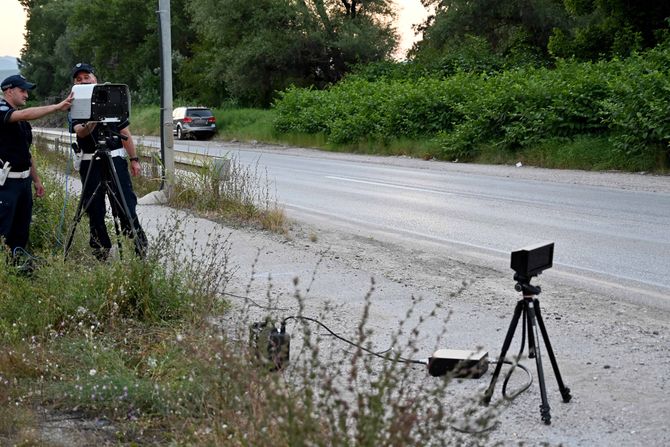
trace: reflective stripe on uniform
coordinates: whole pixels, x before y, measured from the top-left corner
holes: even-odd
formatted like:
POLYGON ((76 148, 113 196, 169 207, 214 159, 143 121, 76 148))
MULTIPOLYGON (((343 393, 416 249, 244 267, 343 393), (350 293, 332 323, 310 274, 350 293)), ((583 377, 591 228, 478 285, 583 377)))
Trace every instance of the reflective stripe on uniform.
MULTIPOLYGON (((120 148, 109 152, 112 157, 124 157, 126 156, 126 152, 124 148, 120 148)), ((92 158, 94 154, 92 153, 85 153, 83 154, 82 155, 82 161, 90 161, 92 158)))
POLYGON ((7 178, 18 179, 24 179, 29 177, 30 175, 30 169, 27 169, 29 170, 18 172, 9 172, 7 176, 7 178))

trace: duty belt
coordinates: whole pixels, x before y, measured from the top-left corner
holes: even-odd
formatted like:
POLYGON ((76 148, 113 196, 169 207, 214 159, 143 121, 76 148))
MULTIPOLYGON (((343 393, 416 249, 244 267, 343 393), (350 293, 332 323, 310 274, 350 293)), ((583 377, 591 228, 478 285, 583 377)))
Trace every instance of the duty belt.
MULTIPOLYGON (((124 148, 120 148, 115 150, 110 151, 110 155, 113 157, 124 157, 126 156, 126 152, 124 148)), ((83 153, 82 156, 82 161, 88 161, 92 160, 94 153, 83 153)))
POLYGON ((7 178, 18 179, 24 179, 29 177, 30 175, 30 169, 27 170, 18 172, 12 171, 8 173, 7 178))

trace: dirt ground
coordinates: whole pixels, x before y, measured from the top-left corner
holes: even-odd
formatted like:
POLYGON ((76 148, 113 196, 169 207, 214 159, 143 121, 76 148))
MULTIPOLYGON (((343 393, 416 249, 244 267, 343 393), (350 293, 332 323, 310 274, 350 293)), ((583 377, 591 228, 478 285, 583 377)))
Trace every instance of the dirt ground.
MULTIPOLYGON (((295 222, 287 236, 251 230, 234 229, 203 219, 178 213, 188 229, 202 236, 212 232, 230 233, 232 261, 238 270, 227 292, 233 305, 241 307, 246 303, 236 301, 248 291, 263 305, 270 284, 275 314, 283 318, 296 312, 294 278, 299 278, 298 286, 306 306, 304 314, 317 316, 326 302, 335 305, 324 323, 341 335, 348 336, 355 332, 372 278, 375 282, 370 319, 374 343, 383 349, 409 307, 415 306, 416 316, 427 315, 438 301, 445 305, 438 316, 425 321, 419 342, 422 358, 428 358, 437 348, 466 349, 484 348, 492 359, 497 359, 518 298, 510 268, 453 248, 385 238, 326 222, 295 222)), ((550 426, 540 422, 540 393, 534 359, 521 359, 533 375, 533 385, 517 399, 500 406, 499 424, 490 434, 490 443, 539 445, 598 446, 612 445, 643 446, 670 445, 667 421, 670 414, 668 383, 670 376, 669 310, 635 304, 635 297, 624 293, 588 290, 548 270, 536 280, 543 290, 539 297, 547 330, 565 383, 571 389, 572 401, 563 403, 545 349, 541 347, 552 419, 550 426)), ((454 383, 445 394, 445 403, 479 397, 491 380, 492 365, 483 377, 454 383)), ((149 235, 173 210, 155 205, 141 205, 137 210, 149 235)), ((619 188, 641 188, 634 177, 623 176, 619 188)), ((416 381, 437 381, 424 368, 416 368, 416 381)), ((518 329, 508 355, 517 354, 521 337, 518 329)), ((269 311, 251 305, 252 318, 263 318, 269 311)), ((501 397, 502 375, 492 398, 497 403, 501 397)), ((608 181, 605 176, 590 176, 592 182, 608 181)), ((578 172, 573 180, 566 177, 566 181, 583 182, 578 172)), ((529 169, 533 176, 543 174, 529 169)))

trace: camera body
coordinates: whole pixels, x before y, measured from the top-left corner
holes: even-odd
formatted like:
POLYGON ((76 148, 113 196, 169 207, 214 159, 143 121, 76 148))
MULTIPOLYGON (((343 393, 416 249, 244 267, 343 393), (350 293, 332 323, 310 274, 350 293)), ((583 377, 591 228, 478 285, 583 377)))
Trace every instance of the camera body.
POLYGON ((524 247, 511 253, 511 267, 519 277, 529 279, 540 274, 545 270, 551 268, 553 264, 554 242, 544 242, 524 247))
POLYGON ((102 122, 121 122, 127 120, 130 115, 130 96, 128 86, 124 84, 117 84, 105 83, 103 84, 83 84, 73 86, 72 90, 74 97, 70 111, 72 119, 102 122))

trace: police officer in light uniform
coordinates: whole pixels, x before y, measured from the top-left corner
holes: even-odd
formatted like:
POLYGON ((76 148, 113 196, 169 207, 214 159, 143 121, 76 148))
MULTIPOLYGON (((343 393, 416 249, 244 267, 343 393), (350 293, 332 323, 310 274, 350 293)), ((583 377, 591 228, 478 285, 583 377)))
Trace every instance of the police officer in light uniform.
MULTIPOLYGON (((28 121, 40 118, 57 111, 66 111, 71 105, 73 97, 72 93, 63 101, 58 104, 20 109, 25 106, 30 91, 37 86, 29 82, 22 75, 12 75, 3 80, 0 87, 4 96, 0 101, 0 168, 4 167, 7 175, 0 187, 0 235, 15 255, 18 249, 25 249, 28 242, 33 201, 31 189, 31 184, 35 186, 36 195, 41 198, 45 192, 29 150, 32 143, 32 130, 28 121)), ((0 180, 5 176, 0 172, 0 180)))
MULTIPOLYGON (((136 213, 137 198, 134 193, 129 172, 134 176, 141 175, 141 168, 134 143, 129 130, 129 121, 117 123, 106 123, 107 130, 126 136, 127 140, 116 138, 111 141, 112 148, 105 144, 105 148, 110 150, 114 166, 118 176, 120 188, 129 209, 130 216, 125 216, 125 211, 112 201, 111 205, 113 214, 119 217, 123 233, 128 237, 133 237, 133 225, 138 238, 136 252, 141 258, 146 254, 147 240, 136 213), (126 160, 126 154, 129 158, 130 164, 126 160)), ((92 165, 92 158, 101 140, 105 140, 105 127, 98 123, 74 119, 70 124, 70 131, 76 133, 78 146, 83 153, 80 168, 82 183, 87 181, 85 190, 82 195, 82 200, 87 204, 93 192, 102 179, 98 161, 92 165)), ((89 244, 98 260, 106 260, 112 245, 105 222, 106 209, 105 200, 105 191, 98 187, 98 191, 86 211, 89 217, 90 237, 89 244)), ((93 66, 85 63, 78 63, 72 68, 71 77, 75 85, 98 83, 93 66)))

